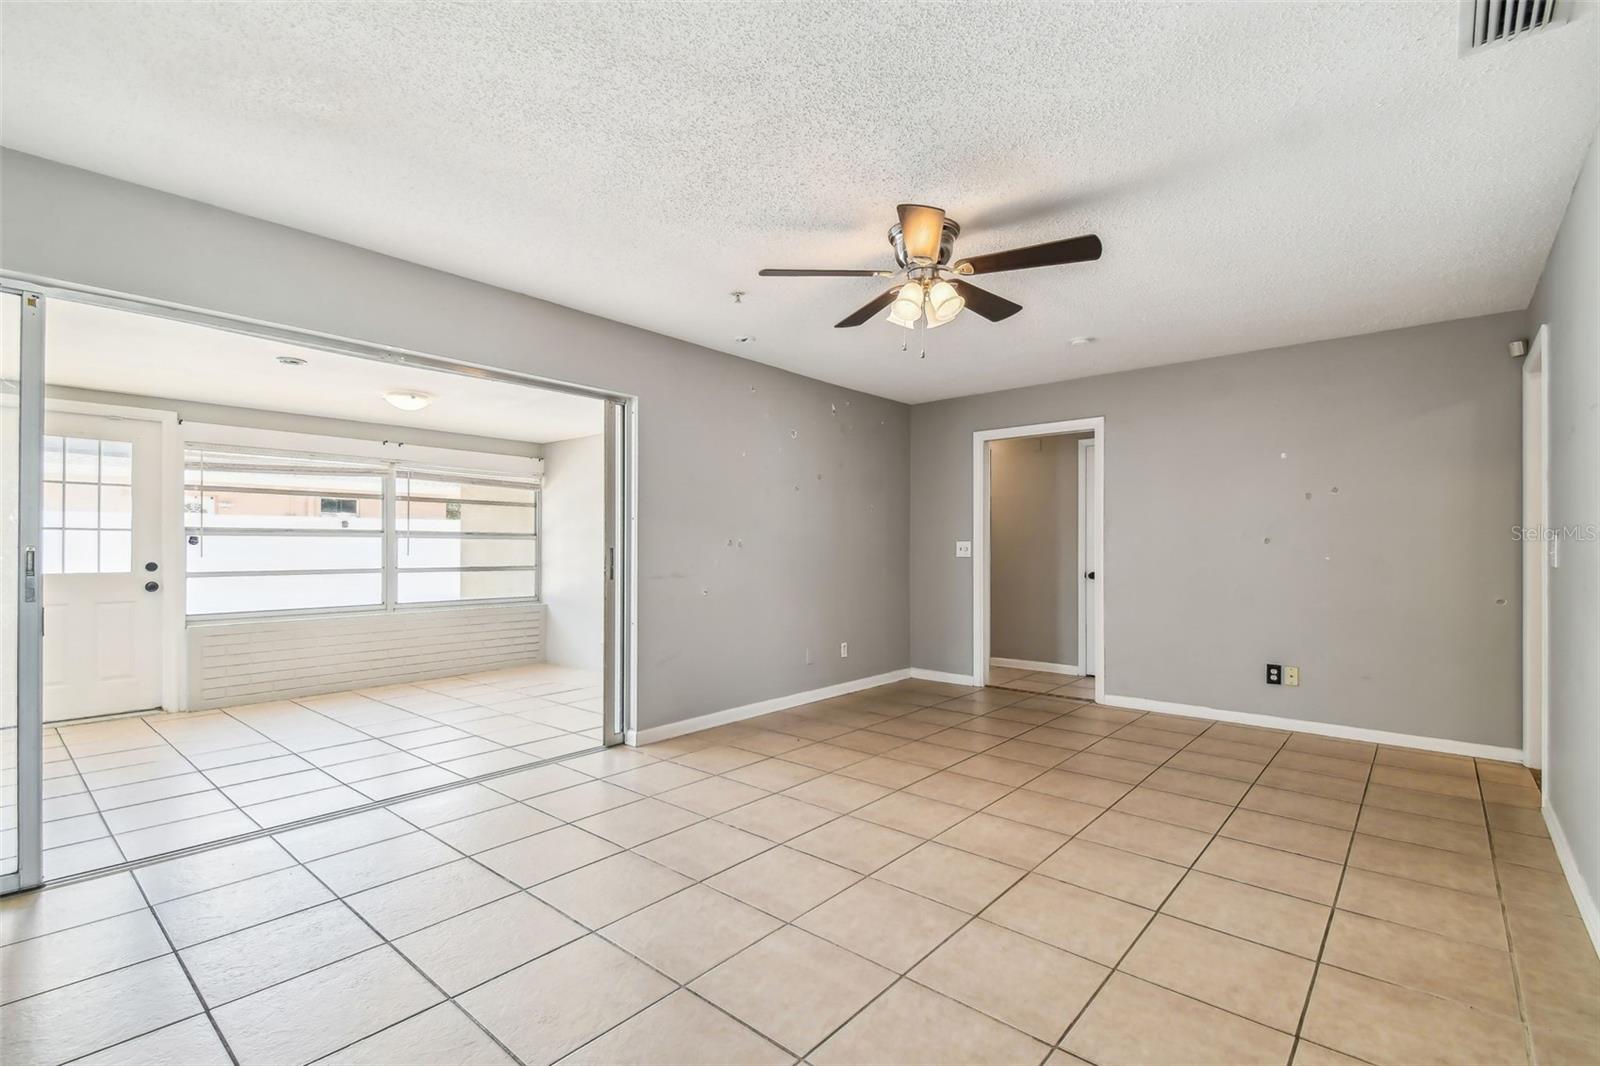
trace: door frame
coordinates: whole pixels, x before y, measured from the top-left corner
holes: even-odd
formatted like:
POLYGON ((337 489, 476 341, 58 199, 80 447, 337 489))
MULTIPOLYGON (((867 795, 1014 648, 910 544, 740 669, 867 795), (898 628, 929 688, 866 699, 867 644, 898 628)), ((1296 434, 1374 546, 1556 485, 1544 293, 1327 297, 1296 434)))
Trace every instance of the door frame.
MULTIPOLYGON (((1088 585, 1087 572, 1093 569, 1099 582, 1098 556, 1101 544, 1096 540, 1093 558, 1085 549, 1089 523, 1090 503, 1087 485, 1091 462, 1091 451, 1098 456, 1094 438, 1079 439, 1077 451, 1078 474, 1077 483, 1078 488, 1077 517, 1078 531, 1077 542, 1078 644, 1076 661, 1080 675, 1090 673, 1092 666, 1089 660, 1089 629, 1095 618, 1088 602, 1088 585)), ((1098 647, 1100 634, 1096 629, 1094 646, 1098 647)))
MULTIPOLYGON (((1549 527, 1550 459, 1548 325, 1540 325, 1523 363, 1521 377, 1523 425, 1522 446, 1523 491, 1521 508, 1524 539, 1522 547, 1522 645, 1523 763, 1543 770, 1548 764, 1549 656, 1549 573, 1552 546, 1549 527), (1531 468, 1535 479, 1530 486, 1527 476, 1531 468), (1527 539, 1530 530, 1535 534, 1531 542, 1527 539)), ((1546 804, 1549 800, 1547 779, 1544 788, 1546 804)))
MULTIPOLYGON (((50 300, 72 301, 179 321, 358 358, 567 393, 615 403, 627 449, 626 462, 606 492, 617 495, 626 530, 618 551, 625 580, 614 582, 608 590, 608 603, 621 619, 622 644, 614 664, 619 682, 605 687, 605 744, 618 744, 636 728, 638 680, 637 602, 639 465, 638 399, 630 394, 353 339, 54 280, 0 272, 0 288, 23 298, 22 350, 24 376, 21 419, 21 469, 34 475, 22 478, 21 545, 38 546, 44 365, 44 328, 50 300), (30 387, 34 406, 30 413, 30 387)), ((21 604, 23 553, 19 550, 19 734, 19 874, 0 876, 0 894, 38 885, 42 877, 42 706, 38 689, 43 670, 39 604, 21 604), (31 685, 31 705, 23 691, 31 685)), ((175 685, 183 685, 182 658, 177 661, 175 685)), ((183 596, 168 597, 178 605, 181 610, 183 596)))
MULTIPOLYGON (((1082 433, 1091 433, 1094 445, 1095 502, 1097 506, 1096 551, 1103 560, 1105 519, 1104 500, 1105 420, 1103 416, 973 431, 972 502, 972 684, 979 687, 986 685, 989 673, 990 633, 990 520, 992 468, 988 444, 997 440, 1082 433)), ((1105 574, 1099 565, 1091 603, 1098 638, 1092 663, 1080 662, 1079 667, 1094 673, 1096 702, 1102 701, 1105 691, 1105 629, 1104 624, 1105 574)))
POLYGON ((0 875, 0 894, 37 887, 42 881, 43 602, 40 567, 42 548, 42 466, 45 298, 37 289, 0 278, 0 290, 18 296, 20 304, 18 415, 18 486, 16 603, 5 608, 16 610, 16 709, 17 869, 0 875))
POLYGON ((0 275, 0 287, 26 289, 41 296, 47 313, 49 299, 60 299, 153 316, 389 364, 400 365, 570 394, 616 403, 623 425, 623 436, 630 454, 615 484, 606 488, 621 495, 619 508, 627 523, 619 563, 627 577, 608 591, 619 599, 614 608, 622 619, 623 648, 616 664, 623 680, 605 692, 612 704, 603 711, 608 722, 621 721, 622 730, 606 730, 606 744, 618 744, 636 728, 638 680, 637 625, 637 517, 639 493, 638 435, 638 398, 631 394, 424 353, 400 347, 373 344, 334 335, 215 312, 53 280, 33 279, 25 275, 0 275))
POLYGON ((186 562, 182 542, 183 447, 178 430, 178 417, 175 411, 50 397, 46 395, 44 413, 75 414, 117 420, 157 422, 160 432, 160 548, 158 553, 163 590, 161 639, 162 655, 161 709, 168 711, 186 708, 187 649, 186 618, 183 603, 186 562))
POLYGON ((637 734, 627 709, 635 706, 635 673, 624 665, 636 661, 636 616, 631 606, 636 602, 637 570, 633 563, 637 553, 636 512, 631 504, 637 495, 624 490, 637 479, 636 400, 606 400, 604 457, 606 490, 604 506, 603 586, 607 589, 603 607, 604 626, 602 738, 606 747, 635 743, 637 734))

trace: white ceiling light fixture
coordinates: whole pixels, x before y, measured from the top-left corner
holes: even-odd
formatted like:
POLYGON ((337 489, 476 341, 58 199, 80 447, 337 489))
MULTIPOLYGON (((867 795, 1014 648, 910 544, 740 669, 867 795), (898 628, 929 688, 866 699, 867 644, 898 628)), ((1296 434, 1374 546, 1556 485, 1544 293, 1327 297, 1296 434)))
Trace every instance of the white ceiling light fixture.
POLYGON ((895 297, 890 309, 889 322, 907 328, 914 328, 915 323, 922 317, 924 298, 924 292, 921 283, 917 281, 911 281, 902 286, 895 297))
POLYGON ((392 390, 383 393, 384 400, 394 407, 404 411, 419 411, 429 406, 433 401, 434 397, 430 394, 424 392, 409 390, 392 390))
POLYGON ((929 326, 942 325, 954 319, 965 308, 965 300, 950 282, 942 279, 933 283, 928 289, 926 302, 929 326))

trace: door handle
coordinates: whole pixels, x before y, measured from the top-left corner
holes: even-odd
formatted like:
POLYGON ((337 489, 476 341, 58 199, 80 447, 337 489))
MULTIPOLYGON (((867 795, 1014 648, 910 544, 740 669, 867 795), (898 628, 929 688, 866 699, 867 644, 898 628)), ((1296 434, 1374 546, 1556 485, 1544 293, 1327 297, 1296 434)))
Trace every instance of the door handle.
POLYGON ((1092 570, 1085 572, 1085 578, 1090 580, 1094 580, 1096 576, 1096 572, 1092 570))
POLYGON ((160 586, 158 582, 154 581, 147 581, 144 585, 144 590, 147 592, 154 592, 159 590, 160 586))

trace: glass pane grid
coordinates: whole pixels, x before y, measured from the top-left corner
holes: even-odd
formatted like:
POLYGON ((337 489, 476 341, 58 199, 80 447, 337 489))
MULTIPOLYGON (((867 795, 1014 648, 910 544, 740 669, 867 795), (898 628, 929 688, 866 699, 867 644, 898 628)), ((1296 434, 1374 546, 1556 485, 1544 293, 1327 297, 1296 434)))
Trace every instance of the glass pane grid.
POLYGON ((191 447, 186 454, 185 489, 186 541, 190 573, 188 610, 191 615, 238 614, 367 606, 382 607, 536 597, 538 479, 509 475, 362 465, 358 460, 246 453, 242 451, 191 447), (393 524, 385 530, 385 493, 393 499, 393 524))
POLYGON ((43 573, 51 574, 131 573, 132 495, 132 442, 48 435, 43 438, 43 573))

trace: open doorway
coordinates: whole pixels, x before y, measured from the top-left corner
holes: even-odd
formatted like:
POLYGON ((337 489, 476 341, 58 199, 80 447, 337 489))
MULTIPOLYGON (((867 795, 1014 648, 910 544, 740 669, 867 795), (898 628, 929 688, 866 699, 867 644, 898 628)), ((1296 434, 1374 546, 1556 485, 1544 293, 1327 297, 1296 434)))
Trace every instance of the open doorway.
MULTIPOLYGON (((48 296, 39 405, 37 567, 43 634, 33 711, 19 688, 16 709, 40 720, 36 769, 19 733, 18 795, 38 788, 39 879, 56 879, 494 775, 619 742, 626 728, 630 440, 627 401, 441 362, 122 304, 48 296)), ((31 818, 25 804, 7 804, 13 826, 31 818)))
POLYGON ((1102 419, 1084 419, 974 433, 974 667, 975 683, 1090 699, 1103 689, 1102 504, 1102 419))

